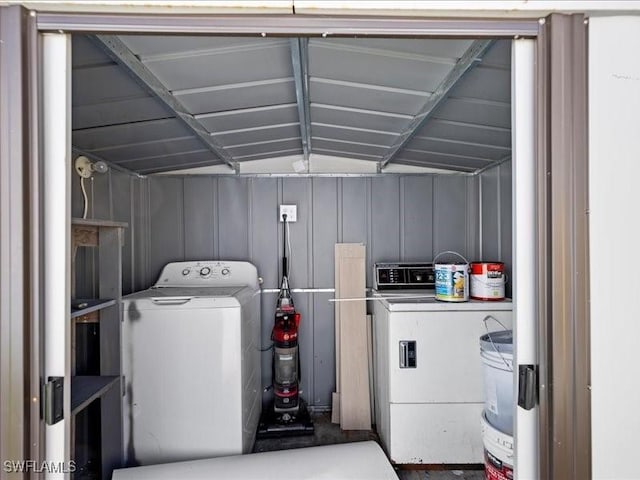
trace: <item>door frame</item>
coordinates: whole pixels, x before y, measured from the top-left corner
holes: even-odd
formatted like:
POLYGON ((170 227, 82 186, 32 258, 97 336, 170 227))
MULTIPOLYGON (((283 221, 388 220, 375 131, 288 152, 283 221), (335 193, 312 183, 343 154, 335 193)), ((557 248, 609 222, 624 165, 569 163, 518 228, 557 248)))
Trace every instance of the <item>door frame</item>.
MULTIPOLYGON (((16 360, 11 369, 3 362, 0 381, 18 373, 23 373, 29 387, 23 389, 33 400, 15 420, 24 435, 10 438, 7 448, 36 444, 30 455, 42 458, 41 423, 38 418, 42 369, 39 337, 44 319, 41 302, 43 297, 42 178, 32 173, 42 171, 40 156, 38 94, 39 70, 42 58, 37 46, 39 34, 47 32, 121 33, 295 36, 349 36, 366 34, 374 36, 460 38, 533 38, 536 42, 536 119, 537 214, 536 218, 537 300, 540 407, 539 424, 539 478, 589 478, 591 463, 590 437, 588 263, 587 178, 586 71, 587 28, 585 16, 553 14, 546 18, 504 19, 463 18, 447 19, 404 17, 286 15, 177 15, 119 14, 29 11, 21 7, 1 7, 2 20, 8 15, 21 18, 16 35, 23 35, 28 46, 19 57, 10 59, 8 65, 19 67, 28 88, 21 94, 29 112, 18 135, 0 137, 2 148, 1 166, 8 169, 9 159, 5 147, 28 146, 22 151, 23 170, 12 170, 11 179, 25 186, 23 210, 19 216, 4 203, 0 205, 1 219, 12 218, 11 231, 3 229, 2 242, 17 241, 26 248, 20 262, 12 262, 11 275, 2 279, 24 299, 21 310, 2 312, 0 340, 4 342, 9 329, 16 327, 25 335, 24 350, 11 350, 16 360), (19 278, 28 277, 21 288, 19 278)), ((3 411, 0 433, 5 439, 8 428, 3 411)), ((1 108, 15 115, 20 105, 10 104, 1 108)), ((3 67, 2 83, 14 82, 3 67)), ((16 402, 20 395, 20 387, 10 391, 16 402)), ((6 45, 7 50, 22 47, 6 45)))

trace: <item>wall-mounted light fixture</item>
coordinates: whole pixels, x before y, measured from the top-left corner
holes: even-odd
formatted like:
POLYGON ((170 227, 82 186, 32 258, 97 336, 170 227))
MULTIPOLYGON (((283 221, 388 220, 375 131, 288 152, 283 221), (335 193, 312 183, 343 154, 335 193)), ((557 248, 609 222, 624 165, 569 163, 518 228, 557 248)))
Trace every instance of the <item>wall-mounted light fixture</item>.
POLYGON ((88 208, 88 199, 84 183, 85 178, 92 178, 94 173, 98 173, 102 174, 107 172, 109 168, 107 164, 103 161, 92 162, 85 156, 78 156, 75 161, 75 171, 79 176, 84 202, 83 219, 86 219, 88 208))

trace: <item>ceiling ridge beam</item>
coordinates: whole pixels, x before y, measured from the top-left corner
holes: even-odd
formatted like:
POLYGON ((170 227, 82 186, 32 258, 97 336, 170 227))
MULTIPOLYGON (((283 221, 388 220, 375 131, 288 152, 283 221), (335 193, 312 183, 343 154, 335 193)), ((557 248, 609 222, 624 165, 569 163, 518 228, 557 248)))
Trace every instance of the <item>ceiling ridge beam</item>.
POLYGON ((250 146, 265 145, 282 142, 300 140, 300 137, 287 137, 285 138, 280 138, 269 140, 260 141, 240 144, 228 145, 225 147, 229 149, 246 147, 250 146))
POLYGON ((161 154, 141 157, 132 158, 118 161, 117 164, 127 164, 134 163, 147 160, 152 160, 166 158, 174 157, 178 157, 195 154, 195 153, 210 152, 208 149, 195 149, 197 150, 192 150, 161 154))
POLYGON ((325 109, 337 111, 347 112, 386 117, 406 119, 412 119, 415 117, 409 114, 397 113, 376 110, 364 109, 352 107, 348 107, 337 105, 318 103, 315 102, 310 105, 315 108, 325 109))
POLYGON ((217 136, 221 136, 238 133, 242 133, 272 129, 286 127, 294 126, 299 124, 299 122, 289 122, 285 123, 259 126, 228 130, 220 131, 210 134, 217 136))
MULTIPOLYGON (((209 161, 200 161, 196 162, 181 164, 178 169, 176 166, 163 166, 140 169, 140 176, 144 176, 154 174, 156 173, 169 172, 176 170, 182 170, 191 168, 211 166, 213 167, 221 165, 220 163, 216 164, 213 164, 209 161)), ((237 171, 234 176, 238 175, 237 171)))
POLYGON ((416 53, 372 47, 367 47, 359 45, 353 45, 337 42, 332 43, 313 41, 313 48, 321 48, 333 50, 346 51, 354 53, 365 54, 383 57, 428 63, 432 63, 450 65, 456 65, 456 57, 444 57, 432 55, 424 55, 416 53))
POLYGON ((313 83, 318 83, 330 85, 349 87, 361 89, 379 91, 387 93, 395 93, 413 96, 428 97, 432 95, 432 91, 426 91, 409 89, 372 84, 348 81, 344 80, 338 80, 321 77, 311 77, 310 80, 313 83))
POLYGON ((466 96, 449 96, 449 99, 458 101, 463 102, 471 103, 479 105, 493 106, 500 107, 511 108, 511 103, 503 101, 466 96))
POLYGON ((299 152, 299 148, 294 148, 296 149, 289 149, 273 151, 265 152, 258 153, 240 156, 236 157, 239 159, 243 159, 243 161, 249 159, 266 155, 273 156, 277 154, 289 153, 294 152, 299 152))
POLYGON ((432 117, 432 121, 437 123, 441 123, 453 126, 460 127, 465 127, 496 131, 501 132, 505 132, 510 133, 512 129, 503 127, 481 124, 469 122, 450 120, 445 119, 436 117, 432 117))
POLYGON ((177 89, 170 92, 175 96, 184 96, 194 94, 206 93, 243 88, 271 85, 294 82, 293 76, 273 79, 249 81, 229 84, 225 84, 214 86, 197 87, 182 89, 177 89))
POLYGON ((229 116, 241 114, 269 111, 286 109, 298 106, 296 103, 282 103, 284 104, 266 105, 262 106, 220 111, 216 112, 203 113, 194 115, 194 118, 198 119, 213 118, 229 116))
POLYGON ((504 157, 481 168, 480 168, 473 172, 474 175, 478 175, 490 169, 498 166, 503 164, 512 159, 512 157, 511 153, 504 157))
POLYGON ((239 165, 211 135, 203 126, 172 94, 162 83, 131 51, 124 42, 114 35, 92 35, 91 38, 112 58, 119 64, 140 84, 147 89, 166 105, 187 128, 198 138, 220 159, 235 171, 239 173, 239 165))
POLYGON ((160 54, 138 55, 143 62, 148 63, 176 60, 187 58, 191 58, 203 56, 211 56, 229 54, 242 53, 250 51, 267 49, 277 47, 287 46, 286 40, 281 40, 267 39, 265 44, 265 38, 259 38, 253 43, 220 47, 213 47, 209 48, 185 50, 176 52, 160 54))
POLYGON ((481 161, 486 163, 490 163, 496 160, 459 154, 440 152, 428 150, 416 149, 410 149, 408 148, 404 151, 409 152, 424 154, 429 155, 437 155, 454 158, 467 159, 465 160, 481 161))
POLYGON ((500 150, 507 151, 511 151, 511 147, 506 147, 501 145, 497 145, 482 143, 451 139, 439 137, 425 136, 415 136, 414 139, 417 140, 422 140, 462 145, 476 147, 495 149, 500 150))
POLYGON ((315 150, 318 152, 326 152, 337 153, 342 154, 347 156, 351 155, 355 155, 363 157, 369 157, 372 159, 376 159, 380 157, 379 155, 375 155, 362 153, 358 152, 351 152, 343 150, 338 150, 326 148, 319 148, 315 150))
POLYGON ((426 123, 431 117, 440 105, 447 97, 449 93, 465 74, 481 61, 484 55, 495 41, 493 40, 475 40, 465 52, 442 82, 438 86, 431 97, 427 100, 413 120, 403 132, 399 135, 394 143, 383 157, 378 166, 380 172, 397 154, 426 123))
MULTIPOLYGON (((168 116, 166 117, 153 118, 151 119, 135 120, 123 123, 119 123, 95 126, 75 129, 73 129, 73 133, 84 132, 95 130, 111 128, 118 128, 123 127, 127 125, 132 125, 147 124, 162 123, 171 120, 171 121, 175 120, 175 116, 168 116)), ((146 97, 155 99, 154 97, 146 97)), ((166 113, 169 115, 169 112, 166 113)))
MULTIPOLYGON (((169 141, 172 142, 180 141, 184 140, 193 139, 193 136, 189 135, 190 136, 182 136, 166 138, 136 142, 129 143, 123 144, 111 144, 107 146, 103 146, 95 148, 88 148, 87 151, 92 152, 98 152, 111 150, 115 150, 125 148, 142 146, 151 145, 157 144, 169 141)), ((117 124, 120 125, 127 125, 125 124, 117 124)))
POLYGON ((308 51, 308 38, 290 38, 290 46, 295 85, 296 97, 297 101, 302 144, 304 160, 308 162, 311 149, 311 132, 310 109, 309 86, 308 51))
POLYGON ((378 134, 392 136, 397 136, 397 132, 393 132, 380 130, 370 129, 358 127, 349 126, 336 124, 330 124, 319 122, 312 122, 312 125, 329 128, 347 130, 362 132, 378 134))
POLYGON ((364 142, 360 142, 345 140, 338 139, 325 137, 315 137, 314 135, 313 139, 321 141, 327 141, 331 142, 342 143, 352 145, 357 145, 371 147, 383 148, 384 149, 388 147, 386 145, 374 144, 364 142))
POLYGON ((435 162, 423 161, 418 161, 403 159, 399 159, 395 163, 399 165, 404 165, 420 167, 429 168, 427 167, 432 167, 450 171, 452 172, 468 174, 474 174, 474 170, 473 167, 469 167, 457 165, 445 164, 435 162), (461 171, 462 168, 465 171, 461 171))

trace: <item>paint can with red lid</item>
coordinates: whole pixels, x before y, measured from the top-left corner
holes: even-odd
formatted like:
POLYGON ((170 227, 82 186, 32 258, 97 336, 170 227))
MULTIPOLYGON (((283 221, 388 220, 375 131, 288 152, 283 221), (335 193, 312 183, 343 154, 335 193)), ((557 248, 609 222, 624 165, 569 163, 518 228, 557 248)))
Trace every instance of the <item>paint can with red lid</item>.
POLYGON ((505 287, 506 279, 504 262, 472 262, 470 265, 470 296, 472 299, 492 301, 505 299, 505 287))

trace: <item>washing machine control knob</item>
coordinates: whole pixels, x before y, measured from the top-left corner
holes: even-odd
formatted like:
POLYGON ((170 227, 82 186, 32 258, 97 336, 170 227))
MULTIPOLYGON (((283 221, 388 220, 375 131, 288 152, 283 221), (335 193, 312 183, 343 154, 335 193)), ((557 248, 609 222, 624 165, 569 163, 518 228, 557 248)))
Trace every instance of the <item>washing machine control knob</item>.
POLYGON ((229 275, 230 271, 228 268, 223 268, 221 272, 222 275, 225 276, 229 275))
POLYGON ((211 272, 211 268, 209 267, 204 267, 202 268, 201 268, 199 273, 200 273, 201 276, 208 276, 211 272))
POLYGON ((187 276, 190 272, 190 269, 186 268, 182 270, 182 274, 183 276, 187 276))

